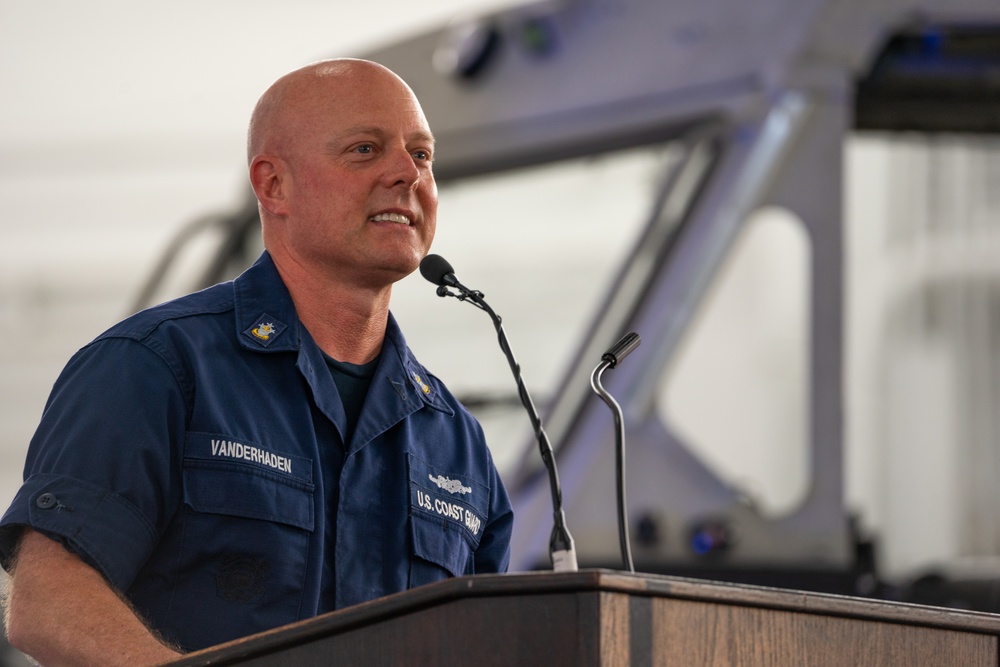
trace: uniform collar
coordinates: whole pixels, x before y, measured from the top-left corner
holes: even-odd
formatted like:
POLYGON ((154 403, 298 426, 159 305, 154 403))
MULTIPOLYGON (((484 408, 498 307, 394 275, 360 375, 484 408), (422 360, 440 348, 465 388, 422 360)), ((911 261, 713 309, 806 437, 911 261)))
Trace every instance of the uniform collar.
POLYGON ((236 326, 236 337, 245 349, 271 352, 297 350, 300 346, 300 324, 290 295, 269 253, 265 251, 256 262, 234 281, 236 326))
MULTIPOLYGON (((260 352, 297 351, 304 345, 320 359, 319 350, 299 320, 291 296, 268 252, 264 251, 257 261, 234 281, 236 336, 243 348, 260 352)), ((450 414, 452 409, 441 395, 441 386, 412 355, 397 323, 390 312, 381 354, 382 358, 372 382, 389 383, 400 402, 411 410, 421 403, 450 414)))
POLYGON ((450 414, 454 412, 441 395, 442 386, 413 356, 394 317, 390 312, 382 352, 383 361, 376 375, 376 380, 383 367, 387 369, 397 368, 396 372, 389 370, 387 379, 394 391, 404 402, 412 400, 450 414), (386 365, 385 358, 388 353, 398 360, 398 367, 391 361, 386 365))
POLYGON ((362 412, 348 447, 348 452, 352 453, 364 447, 390 428, 415 412, 428 408, 451 415, 453 411, 441 394, 441 386, 413 357, 394 318, 390 314, 379 363, 371 382, 362 412))

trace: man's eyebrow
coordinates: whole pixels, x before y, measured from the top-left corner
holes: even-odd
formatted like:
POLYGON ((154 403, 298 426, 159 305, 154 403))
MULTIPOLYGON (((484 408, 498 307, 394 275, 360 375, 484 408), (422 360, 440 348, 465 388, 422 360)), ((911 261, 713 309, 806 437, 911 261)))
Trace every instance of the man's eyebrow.
POLYGON ((416 140, 430 143, 432 145, 436 144, 436 139, 432 133, 420 131, 410 136, 411 140, 416 140))

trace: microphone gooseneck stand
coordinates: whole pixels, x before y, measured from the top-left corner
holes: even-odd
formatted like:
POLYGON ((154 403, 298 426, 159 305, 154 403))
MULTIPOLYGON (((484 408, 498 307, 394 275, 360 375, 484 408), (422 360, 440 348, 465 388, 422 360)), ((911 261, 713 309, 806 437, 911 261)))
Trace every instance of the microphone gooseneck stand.
POLYGON ((619 537, 622 560, 626 571, 635 572, 632 556, 629 537, 625 485, 625 438, 623 414, 620 405, 604 388, 601 383, 601 376, 606 369, 615 367, 632 351, 641 343, 638 333, 630 332, 604 354, 601 361, 595 369, 591 378, 591 385, 593 389, 611 409, 614 416, 616 432, 616 476, 619 537))
POLYGON ((438 285, 437 295, 443 297, 452 296, 461 301, 466 301, 486 312, 492 320, 496 329, 500 346, 506 357, 516 382, 521 402, 528 414, 548 474, 552 498, 554 524, 550 540, 550 555, 554 571, 577 571, 578 567, 574 543, 566 525, 565 514, 562 507, 561 488, 552 448, 531 398, 521 376, 520 367, 514 356, 502 326, 502 320, 488 304, 481 292, 469 289, 458 281, 450 264, 441 256, 432 254, 424 258, 420 265, 420 272, 428 281, 438 285))

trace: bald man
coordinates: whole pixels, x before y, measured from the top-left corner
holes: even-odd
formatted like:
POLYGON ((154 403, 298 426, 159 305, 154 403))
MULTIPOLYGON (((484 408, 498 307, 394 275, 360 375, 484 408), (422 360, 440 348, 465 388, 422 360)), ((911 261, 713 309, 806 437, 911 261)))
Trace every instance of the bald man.
POLYGON ((380 65, 356 59, 319 62, 280 78, 262 97, 252 115, 248 139, 249 177, 258 201, 266 252, 238 279, 139 313, 114 327, 76 354, 57 381, 27 455, 24 484, 0 523, 0 562, 13 576, 6 610, 10 642, 47 666, 156 664, 194 650, 452 576, 507 570, 512 519, 510 504, 477 422, 434 376, 416 361, 388 309, 392 285, 418 267, 435 235, 437 195, 432 169, 434 140, 415 95, 400 78, 380 65))

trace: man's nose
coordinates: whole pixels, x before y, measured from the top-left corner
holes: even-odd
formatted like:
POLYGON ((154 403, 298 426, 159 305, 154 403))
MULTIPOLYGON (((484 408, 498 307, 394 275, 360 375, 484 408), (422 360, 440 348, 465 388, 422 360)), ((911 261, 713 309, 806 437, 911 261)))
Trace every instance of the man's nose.
POLYGON ((412 187, 420 180, 422 175, 414 157, 408 150, 400 148, 393 150, 388 154, 384 180, 388 187, 393 187, 400 185, 407 187, 412 187))

